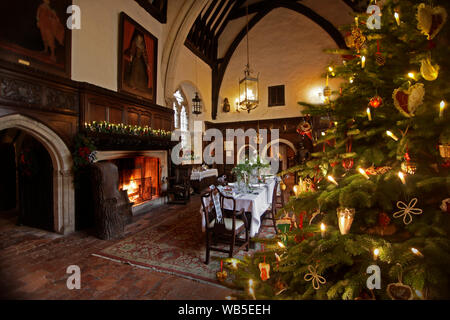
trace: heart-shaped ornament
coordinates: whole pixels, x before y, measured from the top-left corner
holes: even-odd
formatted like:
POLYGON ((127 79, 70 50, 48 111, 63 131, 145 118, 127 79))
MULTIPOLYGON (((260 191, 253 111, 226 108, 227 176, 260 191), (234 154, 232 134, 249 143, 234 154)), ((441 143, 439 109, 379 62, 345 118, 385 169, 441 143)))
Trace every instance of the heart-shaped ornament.
POLYGON ((434 38, 439 32, 442 28, 446 21, 447 17, 447 13, 444 7, 437 6, 439 7, 434 7, 424 4, 426 3, 421 3, 418 7, 417 17, 418 23, 418 28, 423 34, 427 35, 427 39, 430 40, 434 38))
POLYGON ((410 286, 405 285, 402 283, 392 283, 387 286, 386 292, 392 300, 412 300, 413 298, 413 292, 410 286))
POLYGON ((421 83, 416 83, 414 86, 410 86, 408 90, 405 90, 401 88, 394 90, 393 95, 394 105, 404 116, 409 117, 413 117, 416 110, 423 102, 423 100, 425 93, 424 85, 421 83))

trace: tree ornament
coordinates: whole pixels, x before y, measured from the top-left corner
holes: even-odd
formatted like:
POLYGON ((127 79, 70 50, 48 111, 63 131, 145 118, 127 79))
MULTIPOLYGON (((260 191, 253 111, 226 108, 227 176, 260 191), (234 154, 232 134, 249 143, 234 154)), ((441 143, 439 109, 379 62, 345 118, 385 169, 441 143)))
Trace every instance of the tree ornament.
POLYGON ((383 102, 383 99, 379 96, 374 96, 376 97, 372 97, 369 102, 369 105, 374 108, 377 108, 381 106, 383 102))
POLYGON ((312 142, 312 130, 310 122, 304 121, 298 125, 296 130, 300 135, 304 136, 306 135, 312 142))
POLYGON ((367 230, 368 235, 369 234, 376 234, 382 236, 388 236, 392 235, 396 232, 397 228, 394 224, 390 224, 391 220, 387 214, 383 212, 381 212, 378 217, 378 225, 367 230))
POLYGON ((422 2, 418 7, 418 11, 416 16, 418 21, 418 25, 417 26, 420 31, 427 36, 427 39, 430 40, 434 38, 439 32, 442 28, 446 21, 447 17, 447 13, 445 8, 439 6, 437 7, 433 7, 422 2))
POLYGON ((424 85, 421 83, 416 83, 415 85, 411 86, 406 90, 401 88, 395 89, 393 93, 394 105, 404 116, 409 117, 413 117, 416 110, 423 102, 423 100, 425 93, 424 85))
POLYGON ((283 191, 285 191, 287 187, 285 183, 282 181, 280 183, 280 189, 283 191))
POLYGON ((286 283, 285 283, 280 279, 278 279, 275 284, 274 290, 275 292, 275 296, 277 296, 284 292, 288 287, 286 283))
POLYGON ((378 39, 377 41, 377 51, 375 55, 375 60, 377 64, 377 65, 382 66, 386 63, 386 59, 385 58, 382 54, 380 50, 380 43, 378 39))
MULTIPOLYGON (((270 264, 268 264, 264 262, 260 263, 259 262, 260 276, 262 281, 265 281, 269 279, 270 277, 270 264)), ((264 259, 265 261, 265 258, 264 259)))
POLYGON ((367 292, 363 291, 360 293, 359 297, 357 297, 353 300, 376 300, 375 296, 373 292, 373 290, 369 290, 370 292, 370 296, 367 292))
POLYGON ((414 175, 417 169, 417 164, 414 162, 406 160, 407 161, 405 161, 401 163, 401 167, 402 171, 403 171, 408 174, 413 175, 414 175))
POLYGON ((277 220, 276 223, 277 228, 280 232, 281 233, 286 233, 290 230, 292 223, 292 221, 286 212, 286 215, 282 218, 277 220))
POLYGON ((306 281, 312 281, 313 288, 316 290, 318 290, 319 289, 321 284, 323 285, 326 283, 326 279, 322 276, 317 273, 317 266, 315 267, 311 265, 308 266, 309 273, 305 274, 304 279, 306 281))
POLYGON ((418 215, 422 214, 423 210, 418 208, 414 208, 418 201, 418 198, 414 198, 409 202, 408 206, 405 202, 399 201, 397 202, 397 206, 400 210, 394 213, 392 217, 397 218, 403 217, 403 221, 405 225, 411 224, 412 220, 412 215, 410 214, 418 215))
MULTIPOLYGON (((352 158, 347 158, 342 160, 342 165, 344 169, 349 170, 354 167, 354 159, 352 158)), ((347 153, 351 153, 352 151, 352 139, 351 137, 347 140, 346 145, 346 151, 347 153)))
POLYGON ((354 220, 355 210, 354 208, 349 208, 341 207, 337 209, 337 212, 338 224, 341 235, 344 235, 349 233, 353 220, 354 220))
POLYGON ((351 35, 351 40, 348 41, 349 45, 350 43, 350 48, 355 48, 358 54, 361 50, 364 46, 366 42, 366 38, 363 33, 361 29, 357 26, 356 26, 352 28, 351 35))
POLYGON ((444 212, 450 213, 450 198, 446 198, 448 199, 444 199, 441 204, 440 209, 444 212))
POLYGON ((392 283, 388 285, 386 291, 389 297, 393 300, 412 300, 413 298, 413 292, 411 287, 402 283, 402 272, 401 265, 398 263, 396 264, 400 266, 400 269, 398 277, 398 283, 392 283))
POLYGON ((432 58, 428 57, 421 60, 421 67, 420 69, 421 75, 425 80, 429 81, 433 81, 437 79, 438 77, 439 71, 439 67, 438 65, 434 65, 434 67, 431 63, 431 59, 432 58))
POLYGON ((224 271, 220 271, 216 273, 216 276, 219 282, 225 282, 226 278, 227 280, 228 275, 226 270, 222 270, 224 271))

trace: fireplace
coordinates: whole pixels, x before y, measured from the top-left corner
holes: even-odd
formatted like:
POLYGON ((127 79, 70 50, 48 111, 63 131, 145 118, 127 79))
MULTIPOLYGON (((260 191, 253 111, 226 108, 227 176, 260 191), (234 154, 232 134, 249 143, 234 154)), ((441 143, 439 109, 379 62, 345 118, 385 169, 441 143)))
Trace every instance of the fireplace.
POLYGON ((109 161, 117 165, 119 173, 119 190, 126 190, 129 199, 133 204, 132 211, 133 215, 144 213, 153 208, 164 204, 164 197, 161 196, 165 188, 163 182, 168 174, 168 151, 164 150, 146 150, 144 151, 97 151, 96 157, 96 161, 109 161))
POLYGON ((123 190, 127 192, 129 200, 135 205, 138 205, 151 200, 155 197, 158 197, 160 193, 160 187, 159 183, 160 179, 160 162, 159 158, 143 156, 135 156, 135 157, 115 159, 110 161, 117 165, 119 173, 119 190, 123 190))

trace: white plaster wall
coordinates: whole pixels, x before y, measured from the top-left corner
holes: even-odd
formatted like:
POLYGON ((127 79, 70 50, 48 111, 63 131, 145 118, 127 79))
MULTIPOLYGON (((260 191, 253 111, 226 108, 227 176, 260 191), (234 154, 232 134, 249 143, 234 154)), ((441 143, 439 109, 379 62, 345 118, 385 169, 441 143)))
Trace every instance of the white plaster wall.
POLYGON ((157 104, 165 105, 161 75, 161 61, 162 53, 169 29, 176 16, 179 7, 183 4, 184 0, 170 0, 168 8, 168 20, 166 24, 161 24, 134 1, 128 0, 74 0, 73 4, 81 7, 81 30, 73 30, 72 37, 72 80, 87 82, 117 92, 118 49, 119 33, 119 16, 122 11, 135 20, 158 39, 157 94, 157 104))
POLYGON ((181 86, 185 94, 189 104, 189 127, 192 128, 194 120, 204 121, 205 120, 209 121, 211 118, 211 93, 212 95, 211 81, 212 77, 211 72, 211 68, 202 60, 192 53, 187 47, 183 46, 180 53, 176 66, 175 77, 175 83, 177 88, 181 86), (199 95, 202 100, 203 106, 202 114, 197 116, 192 113, 192 98, 194 98, 195 92, 195 88, 197 88, 199 95))
MULTIPOLYGON (((264 17, 250 32, 250 63, 253 70, 259 72, 260 82, 260 103, 258 108, 248 113, 237 112, 223 113, 221 109, 223 99, 227 97, 234 108, 234 100, 238 97, 238 80, 243 77, 243 70, 246 63, 246 43, 245 39, 240 43, 232 57, 225 74, 220 92, 217 122, 222 122, 292 117, 301 116, 301 108, 297 101, 319 102, 319 94, 325 85, 325 80, 321 76, 331 62, 341 63, 339 57, 334 56, 324 53, 323 49, 337 48, 336 43, 321 27, 306 17, 286 8, 277 8, 264 17), (274 107, 268 107, 268 86, 280 85, 285 84, 286 106, 274 107)), ((330 87, 336 91, 339 87, 340 80, 330 81, 330 87)))

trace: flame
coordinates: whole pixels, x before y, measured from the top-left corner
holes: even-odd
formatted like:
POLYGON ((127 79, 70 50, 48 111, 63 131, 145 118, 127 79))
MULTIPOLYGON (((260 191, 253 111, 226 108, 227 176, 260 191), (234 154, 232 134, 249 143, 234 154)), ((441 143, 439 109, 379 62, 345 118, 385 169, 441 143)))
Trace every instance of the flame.
POLYGON ((139 197, 139 187, 133 179, 135 178, 131 177, 129 184, 125 184, 122 186, 122 190, 127 191, 128 197, 130 201, 131 202, 135 202, 139 197))

